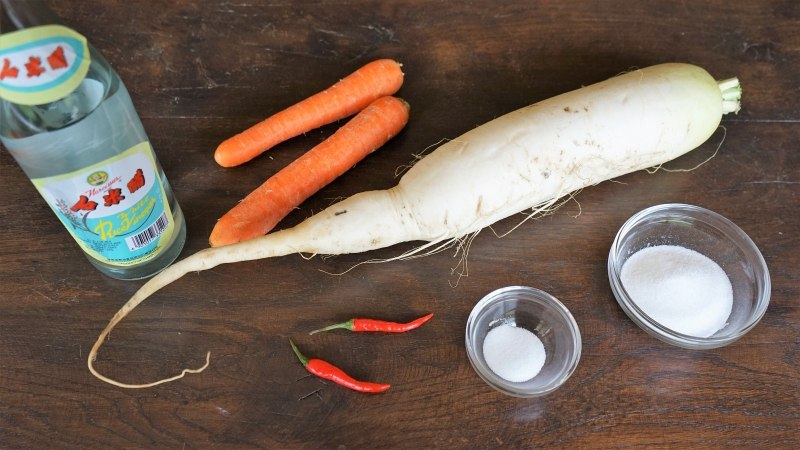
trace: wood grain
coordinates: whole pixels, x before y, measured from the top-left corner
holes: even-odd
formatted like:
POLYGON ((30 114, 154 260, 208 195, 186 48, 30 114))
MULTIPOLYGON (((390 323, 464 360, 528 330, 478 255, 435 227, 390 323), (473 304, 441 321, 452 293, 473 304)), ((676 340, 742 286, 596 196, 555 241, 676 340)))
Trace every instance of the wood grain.
MULTIPOLYGON (((412 261, 365 265, 335 277, 363 259, 396 256, 407 244, 371 253, 305 260, 300 255, 231 265, 184 277, 146 302, 117 328, 102 349, 97 366, 107 374, 132 382, 153 380, 202 363, 206 350, 213 354, 207 371, 155 389, 124 391, 95 380, 84 366, 88 350, 108 320, 141 283, 111 280, 92 269, 6 151, 0 157, 0 448, 526 448, 537 447, 592 448, 800 447, 800 307, 800 237, 800 152, 796 151, 800 130, 800 6, 794 1, 723 2, 645 1, 490 2, 395 1, 251 2, 240 1, 49 2, 63 21, 85 34, 122 75, 186 216, 189 233, 184 256, 203 248, 216 219, 271 174, 332 133, 336 124, 301 136, 236 170, 215 165, 212 153, 218 142, 380 56, 402 61, 407 79, 399 94, 412 105, 411 122, 397 138, 309 200, 280 225, 289 227, 345 195, 395 184, 395 171, 424 149, 514 109, 633 68, 671 60, 700 64, 716 77, 740 76, 745 93, 743 110, 698 150, 670 164, 673 168, 692 167, 722 147, 714 160, 692 172, 635 173, 585 190, 556 213, 527 224, 501 240, 487 230, 470 246, 468 277, 450 274, 459 259, 444 253, 412 261), (716 210, 741 226, 760 247, 774 281, 771 304, 761 323, 741 340, 725 348, 700 352, 673 348, 648 336, 627 318, 610 293, 605 262, 615 232, 629 216, 646 206, 681 201, 716 210), (535 400, 512 399, 492 391, 471 369, 464 350, 464 325, 474 302, 491 290, 514 283, 542 288, 562 300, 575 316, 583 336, 583 357, 573 377, 554 394, 535 400), (385 395, 360 395, 308 376, 290 353, 290 336, 310 355, 330 360, 358 377, 393 384, 385 395), (407 320, 431 311, 437 316, 417 331, 401 336, 331 334, 308 336, 307 331, 358 315, 407 320)), ((518 217, 497 224, 497 231, 511 229, 518 217)))

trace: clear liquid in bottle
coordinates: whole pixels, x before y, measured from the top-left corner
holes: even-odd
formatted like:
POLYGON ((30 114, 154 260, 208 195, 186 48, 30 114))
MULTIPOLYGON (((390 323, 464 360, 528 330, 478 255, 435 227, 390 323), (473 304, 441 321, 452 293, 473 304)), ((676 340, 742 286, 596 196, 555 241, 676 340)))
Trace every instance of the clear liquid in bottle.
POLYGON ((84 41, 83 50, 71 38, 74 31, 58 26, 35 26, 46 38, 31 34, 14 33, 0 36, 0 141, 31 180, 95 267, 105 274, 118 279, 138 279, 153 275, 172 263, 182 250, 186 233, 184 217, 146 135, 127 90, 118 76, 97 51, 84 41), (88 60, 83 75, 67 93, 57 92, 46 103, 36 103, 16 93, 37 92, 40 86, 21 83, 39 81, 41 86, 57 86, 64 81, 71 67, 77 67, 82 58, 88 60), (63 75, 47 82, 34 79, 37 69, 50 75, 63 75), (25 66, 37 57, 41 68, 25 66))

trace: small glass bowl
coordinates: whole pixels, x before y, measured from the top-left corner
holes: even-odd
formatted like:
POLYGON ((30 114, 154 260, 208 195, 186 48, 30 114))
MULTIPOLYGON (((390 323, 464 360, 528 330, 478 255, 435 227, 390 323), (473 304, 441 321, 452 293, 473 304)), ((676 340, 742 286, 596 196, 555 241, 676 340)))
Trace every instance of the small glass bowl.
POLYGON ((769 303, 771 287, 767 266, 759 250, 750 238, 732 222, 719 214, 697 206, 682 204, 662 204, 645 209, 632 216, 620 229, 612 245, 608 260, 608 275, 612 290, 620 306, 634 322, 651 335, 663 341, 680 347, 692 349, 710 349, 725 346, 740 338, 755 326, 763 316, 769 303), (677 245, 694 250, 708 257, 720 265, 730 279, 733 290, 733 307, 726 325, 712 336, 705 338, 681 334, 663 326, 644 313, 631 299, 620 280, 621 270, 627 259, 636 252, 644 248, 657 245, 677 245))
POLYGON ((557 389, 569 378, 576 368, 581 355, 581 337, 577 324, 568 309, 554 297, 540 290, 521 286, 510 286, 493 291, 481 299, 473 309, 467 321, 465 341, 467 354, 473 367, 481 378, 493 388, 507 395, 518 397, 536 397, 545 395, 557 389), (486 336, 491 329, 504 324, 521 327, 533 332, 542 342, 545 349, 546 358, 544 365, 538 374, 531 379, 523 382, 510 382, 495 374, 488 366, 483 354, 483 344, 486 336))

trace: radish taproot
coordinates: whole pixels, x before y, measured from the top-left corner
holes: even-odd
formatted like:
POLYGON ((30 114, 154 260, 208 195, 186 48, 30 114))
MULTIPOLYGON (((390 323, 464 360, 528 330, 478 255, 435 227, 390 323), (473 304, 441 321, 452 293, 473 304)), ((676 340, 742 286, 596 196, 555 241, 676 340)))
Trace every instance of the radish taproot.
POLYGON ((508 113, 443 144, 415 164, 392 189, 362 192, 335 204, 295 226, 240 243, 202 250, 170 266, 143 285, 112 318, 88 354, 88 368, 99 379, 123 388, 152 387, 204 369, 209 363, 198 369, 186 369, 177 376, 144 384, 125 384, 102 375, 93 367, 99 348, 115 325, 150 295, 189 272, 202 271, 223 264, 298 253, 341 254, 369 251, 408 241, 428 241, 419 248, 430 250, 477 232, 502 219, 527 210, 541 211, 572 192, 627 173, 663 164, 703 144, 717 129, 724 113, 738 112, 741 90, 737 78, 717 82, 703 69, 694 65, 669 63, 636 70, 508 113))

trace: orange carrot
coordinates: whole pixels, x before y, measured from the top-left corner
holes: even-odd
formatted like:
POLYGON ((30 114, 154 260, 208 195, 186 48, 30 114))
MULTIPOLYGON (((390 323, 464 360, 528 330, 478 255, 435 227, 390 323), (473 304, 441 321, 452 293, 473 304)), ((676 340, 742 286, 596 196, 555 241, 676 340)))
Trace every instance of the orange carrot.
POLYGON ((214 156, 218 164, 224 167, 232 167, 245 163, 278 144, 306 132, 356 114, 377 98, 394 94, 404 82, 400 63, 390 59, 380 59, 367 64, 329 88, 277 113, 244 131, 222 142, 217 148, 214 156))
POLYGON ((408 120, 409 106, 403 99, 387 96, 375 100, 328 138, 278 172, 253 191, 219 220, 212 231, 209 241, 212 248, 235 243, 266 234, 295 207, 345 172, 394 136, 404 127, 408 120))

